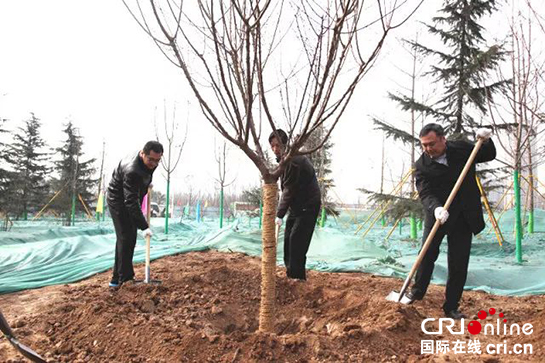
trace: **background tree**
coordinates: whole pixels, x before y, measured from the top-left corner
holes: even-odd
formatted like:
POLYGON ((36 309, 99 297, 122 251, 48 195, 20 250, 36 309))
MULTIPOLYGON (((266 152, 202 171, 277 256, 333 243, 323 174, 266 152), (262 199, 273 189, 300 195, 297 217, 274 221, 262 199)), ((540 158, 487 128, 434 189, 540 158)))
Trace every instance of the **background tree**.
MULTIPOLYGON (((544 142, 545 138, 545 115, 543 93, 545 85, 543 74, 545 67, 545 56, 534 46, 536 42, 541 42, 545 34, 545 30, 543 14, 536 13, 530 2, 526 2, 520 7, 514 7, 510 22, 510 70, 511 79, 510 86, 504 93, 506 102, 494 105, 490 103, 489 107, 495 129, 504 137, 499 139, 499 143, 510 159, 505 163, 513 171, 513 192, 515 208, 516 242, 516 255, 518 262, 522 262, 522 246, 521 189, 521 174, 526 171, 528 186, 529 215, 528 228, 529 232, 533 232, 534 215, 533 217, 535 180, 533 171, 542 161, 545 156, 544 142)), ((500 76, 504 75, 499 70, 500 76)))
POLYGON ((215 148, 215 155, 216 161, 218 165, 218 178, 214 178, 218 184, 220 188, 219 205, 219 210, 220 228, 224 227, 223 226, 224 206, 224 188, 232 184, 237 178, 233 178, 231 181, 227 181, 227 157, 228 153, 227 146, 226 142, 224 141, 220 148, 215 148))
MULTIPOLYGON (((393 122, 388 122, 374 117, 373 121, 378 129, 383 131, 386 137, 402 142, 405 146, 409 146, 411 170, 415 164, 416 149, 420 142, 417 134, 419 129, 423 126, 425 118, 425 113, 418 110, 414 107, 407 106, 418 104, 417 96, 419 98, 429 97, 424 95, 416 96, 417 81, 423 77, 424 57, 418 53, 417 48, 410 44, 418 42, 418 33, 413 41, 403 40, 403 49, 409 54, 412 65, 410 71, 402 70, 400 71, 410 78, 410 87, 403 87, 407 91, 389 92, 388 97, 399 105, 403 111, 408 111, 410 116, 410 120, 401 119, 396 124, 402 123, 409 124, 407 132, 405 126, 400 128, 393 126, 393 122)), ((361 188, 361 190, 371 194, 370 200, 374 202, 377 207, 386 203, 391 206, 385 210, 385 214, 395 221, 405 217, 410 217, 411 233, 411 238, 417 238, 416 218, 422 218, 423 214, 421 203, 414 199, 415 193, 415 188, 414 173, 411 172, 411 176, 409 186, 409 192, 404 194, 401 186, 399 196, 392 194, 385 194, 382 187, 382 179, 381 182, 381 189, 379 193, 374 193, 361 188)))
POLYGON ((437 61, 437 65, 432 65, 429 73, 444 89, 432 105, 427 105, 408 99, 401 99, 397 100, 408 110, 421 111, 433 117, 436 122, 442 124, 445 128, 446 132, 458 137, 466 137, 472 133, 474 129, 481 126, 483 117, 488 111, 488 102, 493 102, 493 95, 506 89, 510 81, 503 79, 492 81, 495 72, 507 55, 501 44, 496 44, 486 48, 483 34, 484 28, 480 23, 485 15, 489 15, 496 11, 499 0, 445 0, 443 8, 439 11, 441 15, 433 18, 433 25, 425 25, 429 33, 438 37, 444 45, 444 49, 433 49, 419 42, 410 42, 420 53, 437 61))
POLYGON ((332 171, 331 166, 332 161, 331 156, 331 149, 334 145, 329 139, 321 146, 323 147, 317 149, 317 147, 323 139, 326 131, 325 126, 319 126, 313 134, 311 134, 305 145, 303 150, 317 150, 309 155, 308 156, 315 169, 321 193, 321 203, 326 215, 330 215, 336 217, 340 215, 339 211, 335 209, 335 204, 331 199, 330 190, 335 187, 333 178, 331 176, 332 171))
POLYGON ((246 1, 242 0, 178 2, 169 0, 146 2, 136 1, 136 5, 130 6, 126 0, 125 4, 142 29, 149 35, 172 64, 180 68, 199 104, 206 120, 227 140, 241 149, 259 170, 263 180, 263 213, 262 294, 259 330, 271 332, 274 326, 276 243, 274 222, 277 200, 277 180, 292 157, 300 153, 301 148, 318 127, 323 126, 327 129, 317 149, 325 143, 336 126, 352 97, 358 84, 374 62, 388 34, 401 23, 395 24, 394 15, 399 9, 395 0, 391 8, 385 8, 384 1, 377 1, 373 7, 362 1, 352 0, 325 1, 319 5, 312 1, 292 2, 264 0, 246 1), (266 134, 279 128, 282 119, 290 138, 285 155, 277 167, 272 168, 267 165, 264 150, 269 142, 260 138, 263 130, 266 134))
MULTIPOLYGON (((187 123, 182 141, 177 141, 180 133, 179 130, 179 124, 176 117, 176 105, 173 105, 171 119, 169 124, 167 113, 167 107, 165 101, 163 109, 164 134, 167 142, 162 144, 165 148, 163 157, 161 159, 161 165, 166 173, 165 178, 167 182, 165 214, 165 234, 168 234, 168 228, 170 209, 170 183, 172 174, 178 165, 187 137, 188 132, 187 123)), ((155 119, 155 127, 157 140, 161 141, 157 128, 157 124, 155 119)))
MULTIPOLYGON (((415 160, 415 147, 419 142, 415 130, 415 114, 422 117, 429 116, 436 122, 442 124, 449 135, 449 139, 466 138, 472 134, 474 129, 481 126, 495 94, 506 89, 510 81, 499 76, 495 81, 494 72, 498 70, 507 53, 503 49, 502 45, 485 46, 485 40, 483 34, 482 18, 496 11, 498 0, 445 0, 439 16, 433 18, 433 25, 425 25, 429 33, 435 37, 439 37, 445 48, 432 49, 417 40, 404 42, 411 46, 411 56, 414 68, 410 74, 412 84, 409 95, 402 93, 390 93, 389 97, 401 106, 402 110, 411 112, 410 132, 382 120, 374 119, 375 124, 390 137, 409 145, 411 149, 411 166, 415 160), (416 70, 417 64, 427 61, 433 64, 425 75, 432 78, 433 82, 443 87, 438 96, 428 102, 416 101, 415 96, 415 81, 419 76, 416 70)), ((389 202, 390 207, 388 214, 402 216, 404 210, 411 215, 411 236, 416 237, 416 226, 414 217, 422 213, 411 197, 402 197, 398 199, 394 196, 379 193, 371 198, 377 202, 389 202)), ((501 174, 503 170, 479 168, 478 174, 486 191, 501 187, 501 174), (490 178, 491 172, 496 177, 490 178)), ((410 195, 414 195, 414 178, 412 178, 410 195)))
POLYGON ((66 138, 63 145, 55 149, 56 153, 60 156, 60 160, 54 162, 54 168, 58 175, 58 179, 54 179, 52 184, 54 191, 61 191, 58 196, 50 206, 64 217, 66 225, 75 224, 75 212, 86 212, 84 207, 80 200, 80 196, 87 206, 94 200, 94 195, 93 190, 96 186, 97 180, 92 178, 96 171, 93 165, 95 161, 94 157, 85 161, 84 154, 82 150, 83 145, 83 141, 82 137, 78 135, 78 130, 73 125, 70 120, 65 126, 63 131, 66 138))
POLYGON ((5 126, 6 121, 8 120, 0 116, 0 211, 3 222, 1 226, 1 230, 8 230, 12 223, 9 216, 16 204, 14 192, 13 190, 15 185, 13 178, 13 172, 7 169, 10 156, 6 149, 7 149, 7 145, 3 142, 2 137, 7 135, 8 131, 5 126))
POLYGON ((157 204, 161 206, 165 205, 167 198, 166 199, 166 194, 158 190, 154 190, 153 193, 153 201, 157 203, 157 204))
MULTIPOLYGON (((2 139, 0 139, 0 193, 0 212, 6 212, 6 207, 8 204, 7 192, 9 176, 8 170, 6 169, 8 156, 5 149, 5 145, 2 141, 2 139)), ((0 116, 0 137, 8 131, 5 128, 5 122, 8 121, 0 116)))
POLYGON ((33 212, 43 204, 47 195, 49 188, 46 182, 46 177, 49 169, 46 165, 47 157, 48 153, 42 151, 46 145, 40 134, 41 121, 31 112, 30 118, 24 121, 24 127, 19 127, 17 131, 13 134, 13 141, 6 150, 10 156, 8 160, 12 167, 13 173, 13 193, 17 201, 14 205, 13 211, 18 218, 21 217, 26 221, 29 210, 33 212))
POLYGON ((248 189, 243 190, 242 193, 242 201, 250 203, 257 206, 262 202, 262 188, 258 186, 254 187, 252 187, 248 189))

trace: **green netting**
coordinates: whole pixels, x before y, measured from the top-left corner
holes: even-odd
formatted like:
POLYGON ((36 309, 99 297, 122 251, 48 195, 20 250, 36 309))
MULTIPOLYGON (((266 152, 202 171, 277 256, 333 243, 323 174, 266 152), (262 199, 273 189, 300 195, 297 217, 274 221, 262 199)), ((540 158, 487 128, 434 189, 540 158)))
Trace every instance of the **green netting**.
MULTIPOLYGON (((16 222, 10 232, 0 232, 0 293, 77 281, 112 267, 115 242, 115 235, 111 221, 79 223, 76 227, 63 227, 47 222, 16 222)), ((405 277, 417 256, 421 240, 408 239, 410 232, 407 221, 402 222, 387 241, 387 235, 392 226, 379 223, 362 240, 361 235, 367 227, 362 228, 357 236, 353 233, 369 213, 358 212, 358 216, 347 212, 337 220, 329 219, 324 228, 317 228, 308 255, 307 267, 319 271, 352 272, 366 272, 384 276, 405 277)), ((483 290, 495 294, 510 295, 544 294, 545 288, 545 211, 540 210, 535 213, 535 234, 525 237, 523 241, 523 264, 516 263, 513 241, 513 213, 509 211, 499 220, 506 242, 500 247, 493 232, 487 234, 488 228, 474 240, 466 289, 483 290)), ((258 223, 257 219, 234 222, 220 230, 217 221, 210 219, 200 224, 192 220, 171 223, 168 236, 162 233, 163 219, 154 219, 152 224, 155 233, 151 250, 152 259, 172 254, 211 249, 228 252, 235 251, 258 257, 261 252, 261 232, 257 229, 258 223)), ((437 262, 433 277, 433 283, 444 284, 447 276, 446 254, 446 243, 442 245, 442 252, 437 262)), ((144 262, 144 240, 139 238, 135 252, 135 262, 144 262)), ((278 247, 278 263, 282 264, 282 242, 278 247)), ((144 271, 136 271, 141 277, 144 271)))

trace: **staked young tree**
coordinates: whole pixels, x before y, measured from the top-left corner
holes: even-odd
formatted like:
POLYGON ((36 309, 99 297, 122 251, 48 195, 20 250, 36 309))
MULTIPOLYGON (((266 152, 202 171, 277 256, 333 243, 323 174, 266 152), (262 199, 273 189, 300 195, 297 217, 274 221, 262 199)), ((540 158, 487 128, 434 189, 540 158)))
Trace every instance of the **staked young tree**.
POLYGON ((124 0, 125 5, 139 25, 153 40, 170 62, 181 70, 207 121, 227 140, 241 149, 258 169, 263 180, 263 215, 262 294, 259 326, 261 331, 272 332, 274 327, 276 244, 274 217, 277 203, 277 180, 293 156, 304 153, 309 154, 316 150, 301 151, 302 147, 319 126, 325 126, 327 131, 316 149, 322 147, 331 134, 352 98, 357 86, 374 63, 388 34, 403 23, 416 9, 411 7, 422 0, 403 2, 378 0, 371 4, 360 0, 298 1, 246 0, 199 0, 191 2, 168 0, 147 2, 124 0), (266 136, 282 127, 287 131, 290 138, 283 157, 277 167, 267 166, 264 149, 269 147, 266 136))
MULTIPOLYGON (((188 124, 186 123, 185 131, 178 141, 179 131, 179 123, 176 116, 176 104, 172 108, 172 112, 170 122, 167 115, 167 106, 165 100, 163 107, 163 113, 164 139, 166 139, 166 143, 164 142, 162 137, 160 137, 157 125, 157 116, 155 115, 154 123, 156 136, 157 140, 163 143, 164 149, 164 154, 161 160, 161 164, 166 174, 164 176, 167 182, 165 213, 165 234, 168 234, 169 228, 169 221, 171 205, 170 191, 172 175, 179 163, 188 134, 188 124)), ((157 108, 154 112, 157 113, 157 108)))
MULTIPOLYGON (((385 137, 401 142, 405 146, 409 146, 410 161, 411 169, 414 165, 417 147, 420 144, 418 136, 418 128, 424 124, 425 114, 407 106, 418 103, 417 98, 423 98, 428 96, 422 95, 417 95, 416 90, 418 82, 423 76, 423 72, 422 67, 424 58, 413 45, 409 47, 404 49, 409 53, 412 65, 409 71, 401 70, 402 73, 409 77, 410 83, 410 87, 404 87, 409 94, 400 91, 388 93, 388 97, 393 101, 397 103, 403 111, 408 111, 410 116, 410 120, 401 119, 395 123, 382 120, 375 117, 372 119, 377 129, 383 131, 385 137), (402 126, 397 127, 393 124, 402 126), (405 123, 409 124, 408 128, 405 123)), ((411 225, 411 238, 416 238, 416 218, 422 218, 423 214, 422 206, 420 202, 414 199, 415 193, 414 173, 411 173, 408 193, 403 193, 404 188, 401 186, 399 195, 388 194, 384 193, 382 179, 380 192, 376 193, 362 188, 360 191, 370 194, 370 199, 378 208, 388 202, 389 207, 385 211, 386 216, 395 221, 405 217, 409 217, 411 225)), ((418 41, 418 33, 413 41, 402 40, 404 46, 418 41)))
POLYGON ((51 204, 51 208, 64 216, 64 223, 67 225, 75 225, 75 212, 86 212, 85 208, 81 200, 88 206, 95 196, 94 189, 97 185, 98 180, 93 178, 96 171, 94 165, 96 159, 92 158, 85 161, 83 150, 83 139, 78 133, 78 129, 74 127, 70 120, 64 127, 63 131, 66 138, 62 146, 54 149, 61 159, 54 162, 54 170, 58 173, 58 178, 52 180, 53 192, 60 192, 58 196, 51 204))
POLYGON ((224 140, 222 144, 219 148, 215 148, 215 156, 216 162, 218 166, 218 177, 214 178, 219 186, 220 190, 219 201, 219 212, 220 228, 223 228, 224 208, 224 204, 225 200, 224 195, 224 189, 235 181, 236 177, 230 180, 227 180, 228 174, 227 165, 228 149, 227 144, 224 140))
MULTIPOLYGON (((5 150, 6 145, 5 145, 0 138, 0 156, 1 154, 0 161, 0 212, 4 212, 7 204, 6 196, 7 190, 8 177, 7 162, 6 157, 7 159, 7 154, 5 150)), ((0 116, 0 136, 6 133, 5 124, 7 120, 0 116)))
POLYGON ((13 183, 12 192, 17 201, 11 208, 16 218, 22 218, 26 221, 28 212, 34 212, 42 206, 49 191, 49 187, 46 182, 46 177, 48 173, 47 159, 48 153, 44 151, 46 145, 40 134, 41 123, 34 113, 30 113, 30 118, 24 121, 24 126, 19 128, 13 134, 13 142, 8 146, 7 151, 9 155, 8 163, 12 166, 13 176, 11 179, 13 183))
POLYGON ((0 213, 3 220, 0 230, 8 230, 10 225, 10 218, 11 208, 15 201, 14 201, 12 189, 14 185, 12 182, 13 177, 13 173, 7 169, 8 165, 9 155, 6 151, 6 144, 2 141, 1 136, 9 132, 4 125, 8 120, 0 116, 0 213))
POLYGON ((545 79, 542 74, 545 67, 545 57, 538 45, 545 35, 545 14, 539 14, 528 0, 517 7, 513 6, 509 27, 510 61, 510 72, 511 78, 510 87, 503 94, 505 102, 496 105, 488 104, 494 127, 504 137, 499 139, 499 143, 508 157, 507 166, 513 173, 513 192, 515 212, 516 248, 516 254, 518 262, 522 262, 522 252, 521 243, 523 235, 523 225, 521 215, 523 186, 527 185, 527 209, 529 213, 528 232, 533 234, 534 220, 534 210, 536 182, 534 173, 537 167, 543 162, 545 154, 545 100, 542 96, 545 88, 545 79), (521 183, 523 171, 527 174, 526 180, 527 184, 521 183))

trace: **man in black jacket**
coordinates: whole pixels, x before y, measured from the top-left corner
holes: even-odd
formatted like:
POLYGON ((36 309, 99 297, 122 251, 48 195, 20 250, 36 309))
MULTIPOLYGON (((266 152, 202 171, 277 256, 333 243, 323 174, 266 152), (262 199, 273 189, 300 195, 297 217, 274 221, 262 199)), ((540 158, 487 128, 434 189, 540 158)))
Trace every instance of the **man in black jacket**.
POLYGON ((446 316, 455 319, 465 318, 458 308, 466 280, 472 240, 472 234, 478 234, 485 227, 479 190, 475 178, 475 164, 493 160, 496 155, 494 143, 490 139, 491 131, 484 128, 477 130, 477 137, 485 140, 448 211, 443 207, 470 155, 474 146, 467 141, 447 141, 442 127, 437 124, 427 124, 420 132, 420 141, 424 152, 415 164, 415 175, 416 185, 425 213, 425 226, 422 241, 425 241, 437 219, 441 224, 417 271, 414 285, 406 295, 411 301, 423 299, 428 287, 443 238, 446 234, 448 245, 448 277, 446 287, 446 300, 443 307, 446 316))
POLYGON ((152 174, 160 162, 163 152, 163 147, 159 142, 149 141, 137 155, 122 160, 114 171, 108 188, 107 201, 116 232, 116 245, 115 260, 112 279, 109 287, 118 287, 123 283, 134 279, 134 271, 132 262, 137 235, 137 229, 143 230, 144 237, 151 237, 152 233, 142 211, 141 206, 144 197, 152 180, 152 174))
MULTIPOLYGON (((306 156, 299 155, 292 158, 281 176, 281 185, 282 195, 278 205, 276 216, 276 225, 281 226, 285 215, 289 210, 284 233, 284 261, 287 271, 287 276, 293 279, 306 280, 306 257, 319 213, 321 202, 321 195, 314 168, 306 156)), ((269 136, 269 143, 279 163, 288 141, 288 135, 282 130, 278 129, 269 136)))

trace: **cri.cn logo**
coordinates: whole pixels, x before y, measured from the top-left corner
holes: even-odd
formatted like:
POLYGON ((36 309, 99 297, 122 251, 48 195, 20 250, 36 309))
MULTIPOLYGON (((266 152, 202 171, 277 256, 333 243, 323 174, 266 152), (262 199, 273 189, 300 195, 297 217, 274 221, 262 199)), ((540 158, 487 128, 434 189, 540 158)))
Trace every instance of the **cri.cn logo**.
MULTIPOLYGON (((479 320, 483 320, 483 324, 477 320, 470 321, 467 325, 467 332, 473 335, 477 335, 482 332, 485 335, 520 335, 522 331, 522 334, 529 335, 533 333, 533 326, 529 323, 524 324, 521 326, 515 323, 508 325, 504 314, 500 312, 497 316, 495 323, 490 323, 484 324, 484 321, 489 315, 493 319, 496 314, 496 309, 490 308, 487 312, 483 310, 479 311, 477 315, 479 320)), ((456 327, 456 321, 450 318, 439 318, 438 331, 430 331, 426 326, 428 322, 432 322, 436 320, 435 318, 427 318, 422 321, 421 328, 425 334, 434 335, 438 335, 443 334, 443 328, 444 328, 454 335, 459 335, 466 334, 466 330, 465 319, 460 319, 459 327, 456 327)))

